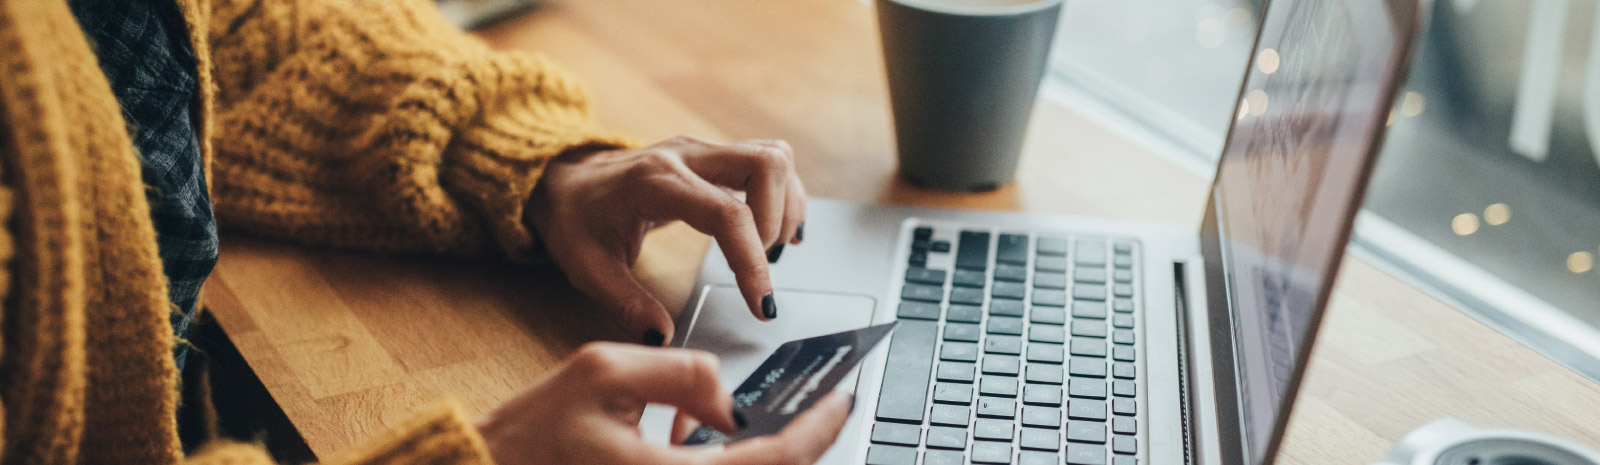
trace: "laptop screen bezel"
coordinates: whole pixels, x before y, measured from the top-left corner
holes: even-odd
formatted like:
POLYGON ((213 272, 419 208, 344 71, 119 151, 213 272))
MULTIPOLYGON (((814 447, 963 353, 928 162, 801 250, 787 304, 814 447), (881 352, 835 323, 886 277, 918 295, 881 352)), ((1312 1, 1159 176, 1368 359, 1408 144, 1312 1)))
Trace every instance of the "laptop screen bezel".
MULTIPOLYGON (((1246 430, 1243 426, 1239 390, 1240 375, 1235 350, 1236 345, 1222 245, 1222 236, 1214 188, 1209 190, 1200 235, 1207 294, 1208 317, 1208 337, 1211 347, 1189 352, 1211 358, 1214 399, 1222 463, 1251 463, 1246 430)), ((1421 26, 1428 0, 1351 0, 1378 3, 1380 8, 1388 13, 1394 48, 1380 92, 1387 102, 1394 102, 1407 76, 1416 35, 1421 26)), ((1323 272, 1324 280, 1317 293, 1310 323, 1312 329, 1299 347, 1287 391, 1281 402, 1262 465, 1272 463, 1281 444, 1299 389, 1342 259, 1331 260, 1323 272)), ((1354 217, 1360 209, 1377 155, 1382 146, 1387 125, 1384 117, 1372 118, 1373 127, 1359 170, 1358 186, 1353 192, 1337 235, 1340 255, 1353 229, 1354 217)), ((1261 16, 1244 72, 1246 77, 1256 64, 1266 15, 1261 16)), ((1224 145, 1219 153, 1227 153, 1238 120, 1230 118, 1224 145)), ((1237 114, 1248 80, 1241 78, 1233 115, 1237 114)), ((1261 10, 1270 13, 1273 1, 1267 0, 1261 10)), ((1220 178, 1220 162, 1213 182, 1220 178)))

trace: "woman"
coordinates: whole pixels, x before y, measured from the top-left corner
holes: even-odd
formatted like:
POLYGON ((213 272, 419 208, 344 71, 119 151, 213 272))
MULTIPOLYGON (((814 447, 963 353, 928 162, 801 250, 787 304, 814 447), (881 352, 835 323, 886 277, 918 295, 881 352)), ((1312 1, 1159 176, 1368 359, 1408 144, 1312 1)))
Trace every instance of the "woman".
MULTIPOLYGON (((176 435, 178 375, 188 360, 184 338, 217 253, 216 224, 301 243, 385 252, 554 261, 579 288, 605 304, 622 327, 648 345, 665 345, 672 330, 669 315, 628 273, 645 231, 678 218, 718 238, 754 315, 767 321, 777 316, 766 264, 801 237, 805 193, 793 173, 789 148, 779 141, 720 144, 681 138, 638 149, 592 123, 581 84, 540 58, 494 52, 444 23, 426 0, 217 0, 0 0, 0 295, 0 413, 0 463, 265 463, 268 456, 250 445, 218 443, 185 457, 176 435), (745 190, 749 201, 741 202, 723 189, 745 190)), ((833 394, 779 436, 746 441, 720 451, 646 446, 632 425, 644 403, 678 405, 680 437, 695 420, 728 432, 740 427, 728 394, 717 385, 715 360, 703 353, 613 344, 590 345, 475 427, 451 407, 424 414, 342 461, 360 463, 809 463, 827 449, 848 415, 850 399, 833 394)))

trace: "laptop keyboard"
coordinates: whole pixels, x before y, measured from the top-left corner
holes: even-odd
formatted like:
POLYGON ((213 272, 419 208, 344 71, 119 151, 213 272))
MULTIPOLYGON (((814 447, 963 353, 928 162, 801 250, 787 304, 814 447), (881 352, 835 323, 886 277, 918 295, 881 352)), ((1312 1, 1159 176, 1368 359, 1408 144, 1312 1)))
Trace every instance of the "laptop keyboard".
POLYGON ((866 461, 870 465, 908 465, 1005 464, 1134 465, 1139 437, 1135 300, 1133 242, 1091 237, 1020 234, 982 230, 942 230, 914 228, 909 263, 902 285, 897 315, 900 322, 891 339, 866 461))

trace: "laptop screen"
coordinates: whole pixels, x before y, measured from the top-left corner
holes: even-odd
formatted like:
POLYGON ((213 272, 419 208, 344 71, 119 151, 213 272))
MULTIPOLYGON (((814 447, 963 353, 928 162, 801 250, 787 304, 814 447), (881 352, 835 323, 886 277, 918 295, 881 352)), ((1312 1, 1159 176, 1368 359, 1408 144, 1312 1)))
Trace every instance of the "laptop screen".
POLYGON ((1233 330, 1239 416, 1244 449, 1251 463, 1264 463, 1281 428, 1315 328, 1361 198, 1377 137, 1381 136, 1393 97, 1391 84, 1409 53, 1410 31, 1383 0, 1272 0, 1266 14, 1213 188, 1212 199, 1233 330))

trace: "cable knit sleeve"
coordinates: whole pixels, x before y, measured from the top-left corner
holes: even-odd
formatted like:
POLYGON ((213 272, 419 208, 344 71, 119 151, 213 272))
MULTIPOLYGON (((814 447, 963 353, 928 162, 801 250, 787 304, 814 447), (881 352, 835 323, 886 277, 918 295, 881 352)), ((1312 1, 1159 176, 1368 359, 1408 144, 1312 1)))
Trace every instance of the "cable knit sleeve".
MULTIPOLYGON (((337 465, 405 465, 418 464, 489 465, 493 463, 482 440, 454 405, 444 405, 431 411, 419 415, 400 427, 390 432, 387 437, 370 443, 366 448, 351 453, 340 459, 322 463, 337 465)), ((186 460, 185 465, 275 465, 265 451, 256 446, 239 443, 219 443, 208 446, 186 460)))
POLYGON ((523 222, 523 207, 549 158, 573 147, 619 147, 627 142, 593 123, 585 90, 570 74, 536 55, 496 52, 447 23, 427 0, 233 0, 214 3, 210 34, 216 78, 215 154, 211 184, 220 225, 306 244, 361 248, 388 252, 531 258, 537 237, 523 222))

